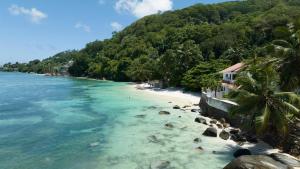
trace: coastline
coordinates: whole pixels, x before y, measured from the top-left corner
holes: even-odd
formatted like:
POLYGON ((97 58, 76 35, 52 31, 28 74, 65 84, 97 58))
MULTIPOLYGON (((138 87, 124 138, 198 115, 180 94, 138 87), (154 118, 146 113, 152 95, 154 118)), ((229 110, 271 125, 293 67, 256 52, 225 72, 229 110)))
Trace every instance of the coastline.
MULTIPOLYGON (((169 102, 170 103, 170 107, 177 105, 181 107, 182 110, 186 111, 194 109, 199 109, 199 105, 196 105, 199 103, 200 99, 200 93, 190 92, 184 92, 183 89, 177 88, 170 88, 164 89, 154 88, 150 87, 147 83, 137 84, 139 83, 131 83, 129 87, 136 92, 138 92, 143 93, 149 97, 159 97, 159 99, 165 100, 169 102), (185 106, 191 106, 186 108, 182 108, 185 106)), ((225 144, 230 147, 235 147, 235 149, 249 149, 253 154, 254 155, 262 155, 275 153, 279 153, 280 151, 279 149, 271 147, 270 145, 258 139, 258 143, 253 143, 245 142, 244 144, 240 145, 236 142, 230 139, 226 140, 221 139, 218 135, 215 139, 220 141, 221 144, 225 144)), ((191 116, 189 116, 190 123, 193 125, 198 124, 193 120, 197 117, 205 118, 208 122, 214 119, 211 118, 202 116, 200 113, 198 113, 191 116)), ((219 134, 222 130, 230 131, 228 130, 232 129, 232 127, 221 129, 220 129, 215 125, 214 124, 215 129, 216 127, 219 134)), ((209 127, 208 125, 207 128, 209 127)))

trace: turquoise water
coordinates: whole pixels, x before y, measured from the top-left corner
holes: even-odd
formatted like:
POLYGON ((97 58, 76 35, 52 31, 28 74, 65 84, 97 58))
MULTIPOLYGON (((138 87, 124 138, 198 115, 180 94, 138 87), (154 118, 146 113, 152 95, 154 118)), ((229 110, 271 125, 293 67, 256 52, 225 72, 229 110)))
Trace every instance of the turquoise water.
POLYGON ((49 77, 37 75, 16 73, 0 73, 0 169, 7 169, 139 169, 148 169, 151 164, 161 160, 171 161, 169 168, 188 169, 198 168, 215 169, 224 167, 232 158, 230 144, 218 138, 209 138, 200 136, 206 127, 192 121, 198 114, 183 112, 179 110, 172 110, 169 100, 149 95, 142 92, 133 90, 129 84, 58 77, 49 77), (172 115, 166 116, 157 115, 160 110, 170 110, 172 115), (175 126, 172 130, 163 126, 170 121, 175 126), (197 144, 192 141, 199 136, 203 141, 197 144), (197 146, 202 146, 204 151, 195 150, 197 146), (134 117, 141 114, 146 116, 142 118, 134 117), (154 142, 153 135, 157 138, 154 142), (211 151, 220 152, 215 154, 211 151))

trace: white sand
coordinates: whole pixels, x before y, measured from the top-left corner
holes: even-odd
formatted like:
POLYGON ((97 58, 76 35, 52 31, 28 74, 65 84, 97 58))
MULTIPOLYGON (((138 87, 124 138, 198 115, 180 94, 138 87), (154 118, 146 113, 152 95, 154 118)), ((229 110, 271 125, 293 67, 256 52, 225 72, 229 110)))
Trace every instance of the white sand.
POLYGON ((177 88, 171 88, 163 89, 155 88, 151 88, 148 84, 144 83, 142 84, 134 84, 131 86, 139 91, 141 91, 146 94, 161 98, 165 100, 168 100, 174 104, 178 105, 182 107, 183 106, 188 105, 192 106, 199 103, 200 99, 200 93, 190 92, 185 92, 181 89, 177 88))

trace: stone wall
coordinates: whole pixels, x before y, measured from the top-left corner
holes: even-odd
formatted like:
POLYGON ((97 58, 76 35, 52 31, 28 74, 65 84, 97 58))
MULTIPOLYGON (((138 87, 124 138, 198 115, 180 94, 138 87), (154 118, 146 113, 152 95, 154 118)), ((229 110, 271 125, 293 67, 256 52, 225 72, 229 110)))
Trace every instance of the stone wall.
POLYGON ((207 96, 206 93, 202 93, 201 98, 199 105, 201 109, 202 113, 202 115, 210 117, 217 119, 225 118, 232 126, 237 127, 241 127, 243 122, 242 117, 240 116, 232 116, 228 113, 230 108, 237 105, 236 103, 223 100, 212 97, 207 96))

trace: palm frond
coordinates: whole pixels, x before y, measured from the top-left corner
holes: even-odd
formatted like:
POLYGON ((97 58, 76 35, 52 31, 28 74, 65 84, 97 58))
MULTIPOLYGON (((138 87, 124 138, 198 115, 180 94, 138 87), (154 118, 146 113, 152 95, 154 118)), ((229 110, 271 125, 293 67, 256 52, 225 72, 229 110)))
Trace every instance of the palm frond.
POLYGON ((258 134, 262 134, 265 130, 266 131, 269 126, 270 119, 271 113, 270 108, 269 110, 268 104, 265 104, 265 106, 262 110, 260 115, 255 118, 255 122, 256 128, 258 134))

